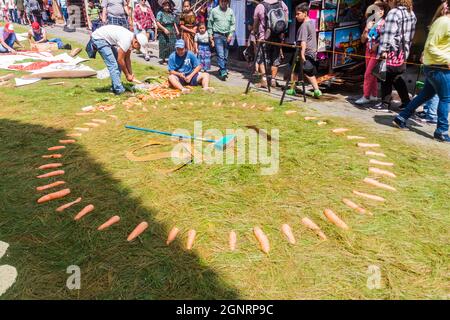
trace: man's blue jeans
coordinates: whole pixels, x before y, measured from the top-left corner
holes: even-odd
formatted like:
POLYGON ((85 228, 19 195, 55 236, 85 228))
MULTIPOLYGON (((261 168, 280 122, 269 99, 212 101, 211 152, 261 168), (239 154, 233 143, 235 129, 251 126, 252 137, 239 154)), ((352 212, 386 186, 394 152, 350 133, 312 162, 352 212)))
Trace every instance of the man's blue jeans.
POLYGON ((219 67, 219 71, 222 76, 226 71, 227 73, 228 52, 228 44, 227 37, 223 35, 220 35, 215 33, 214 36, 214 42, 216 50, 217 55, 217 59, 219 67))
POLYGON ((58 45, 58 49, 61 49, 64 45, 64 44, 60 38, 52 38, 54 39, 49 39, 48 42, 52 42, 57 44, 58 45))
POLYGON ((117 61, 117 55, 118 57, 117 49, 109 44, 108 42, 102 39, 93 39, 93 42, 105 63, 110 74, 111 79, 112 83, 112 89, 115 94, 119 94, 124 93, 125 89, 122 84, 121 79, 121 71, 117 61))
MULTIPOLYGON (((11 33, 4 41, 9 47, 13 48, 13 46, 16 40, 16 36, 15 33, 11 33)), ((10 52, 0 44, 0 53, 5 53, 10 52)))
POLYGON ((449 125, 448 122, 448 117, 450 98, 450 70, 442 68, 436 68, 425 66, 424 68, 424 72, 426 79, 424 87, 417 97, 412 100, 403 111, 399 114, 398 118, 403 121, 405 121, 412 116, 418 107, 430 99, 437 93, 439 100, 437 111, 438 122, 435 134, 448 134, 449 125))
POLYGON ((424 104, 424 111, 426 114, 426 119, 429 120, 437 120, 437 110, 439 103, 439 98, 437 94, 436 93, 433 97, 424 104))

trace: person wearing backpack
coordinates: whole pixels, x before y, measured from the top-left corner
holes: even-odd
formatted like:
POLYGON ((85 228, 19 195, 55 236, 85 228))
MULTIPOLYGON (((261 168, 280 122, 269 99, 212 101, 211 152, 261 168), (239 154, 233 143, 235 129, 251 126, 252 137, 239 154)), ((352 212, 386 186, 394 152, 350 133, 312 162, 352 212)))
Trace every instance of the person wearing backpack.
MULTIPOLYGON (((255 7, 254 18, 253 31, 258 41, 265 40, 265 41, 281 43, 284 42, 285 34, 288 28, 288 24, 289 10, 285 3, 281 0, 264 0, 255 7)), ((256 63, 262 64, 264 61, 264 52, 265 50, 266 65, 271 67, 271 76, 272 82, 275 82, 275 78, 278 72, 278 68, 281 63, 282 57, 281 47, 273 45, 263 44, 259 44, 263 46, 258 55, 256 63)), ((264 74, 268 72, 263 69, 264 74)))

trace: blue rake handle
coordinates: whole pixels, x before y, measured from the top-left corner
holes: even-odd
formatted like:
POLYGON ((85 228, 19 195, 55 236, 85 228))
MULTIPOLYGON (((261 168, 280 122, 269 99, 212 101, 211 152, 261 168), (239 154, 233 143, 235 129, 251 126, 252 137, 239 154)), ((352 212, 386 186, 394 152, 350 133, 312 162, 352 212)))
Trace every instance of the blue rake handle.
POLYGON ((130 129, 147 132, 159 134, 163 135, 176 137, 188 139, 194 139, 212 143, 216 143, 216 141, 214 140, 206 139, 193 136, 189 136, 167 132, 150 129, 138 127, 133 126, 125 125, 125 128, 130 129))

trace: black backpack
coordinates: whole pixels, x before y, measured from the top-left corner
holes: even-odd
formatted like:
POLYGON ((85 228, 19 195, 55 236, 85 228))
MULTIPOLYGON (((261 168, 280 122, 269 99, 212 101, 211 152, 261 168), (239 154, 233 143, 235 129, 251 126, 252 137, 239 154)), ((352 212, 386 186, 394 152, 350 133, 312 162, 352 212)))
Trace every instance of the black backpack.
POLYGON ((265 9, 266 25, 266 39, 273 35, 279 35, 284 34, 288 27, 288 17, 283 9, 282 1, 280 0, 275 3, 271 4, 262 1, 262 3, 265 9))

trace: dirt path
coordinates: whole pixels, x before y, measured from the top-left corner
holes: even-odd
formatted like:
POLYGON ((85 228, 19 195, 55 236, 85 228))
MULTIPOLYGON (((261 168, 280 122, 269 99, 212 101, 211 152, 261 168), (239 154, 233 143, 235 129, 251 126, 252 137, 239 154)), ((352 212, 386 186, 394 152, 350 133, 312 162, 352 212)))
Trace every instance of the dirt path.
MULTIPOLYGON (((391 123, 395 113, 376 112, 368 109, 358 107, 349 102, 356 97, 348 97, 341 94, 326 95, 320 100, 308 99, 306 105, 302 100, 298 100, 297 105, 305 107, 314 110, 323 116, 334 116, 346 118, 350 120, 359 122, 375 132, 382 134, 393 135, 397 135, 402 138, 405 143, 416 145, 420 145, 425 151, 437 152, 449 158, 450 158, 450 145, 433 140, 433 133, 436 125, 422 124, 418 122, 410 121, 409 126, 412 130, 405 131, 399 130, 393 127, 391 123)), ((49 28, 49 33, 55 36, 78 42, 84 46, 89 41, 89 35, 82 32, 75 32, 71 33, 65 32, 59 27, 49 28)), ((244 74, 236 71, 230 71, 229 78, 226 83, 230 86, 238 87, 240 91, 244 92, 247 80, 244 74)), ((133 54, 133 60, 149 64, 153 66, 164 67, 158 63, 157 52, 153 52, 151 59, 148 63, 140 56, 133 54)), ((271 96, 279 97, 280 92, 275 91, 271 96)), ((218 68, 213 66, 212 71, 213 77, 218 68)))

